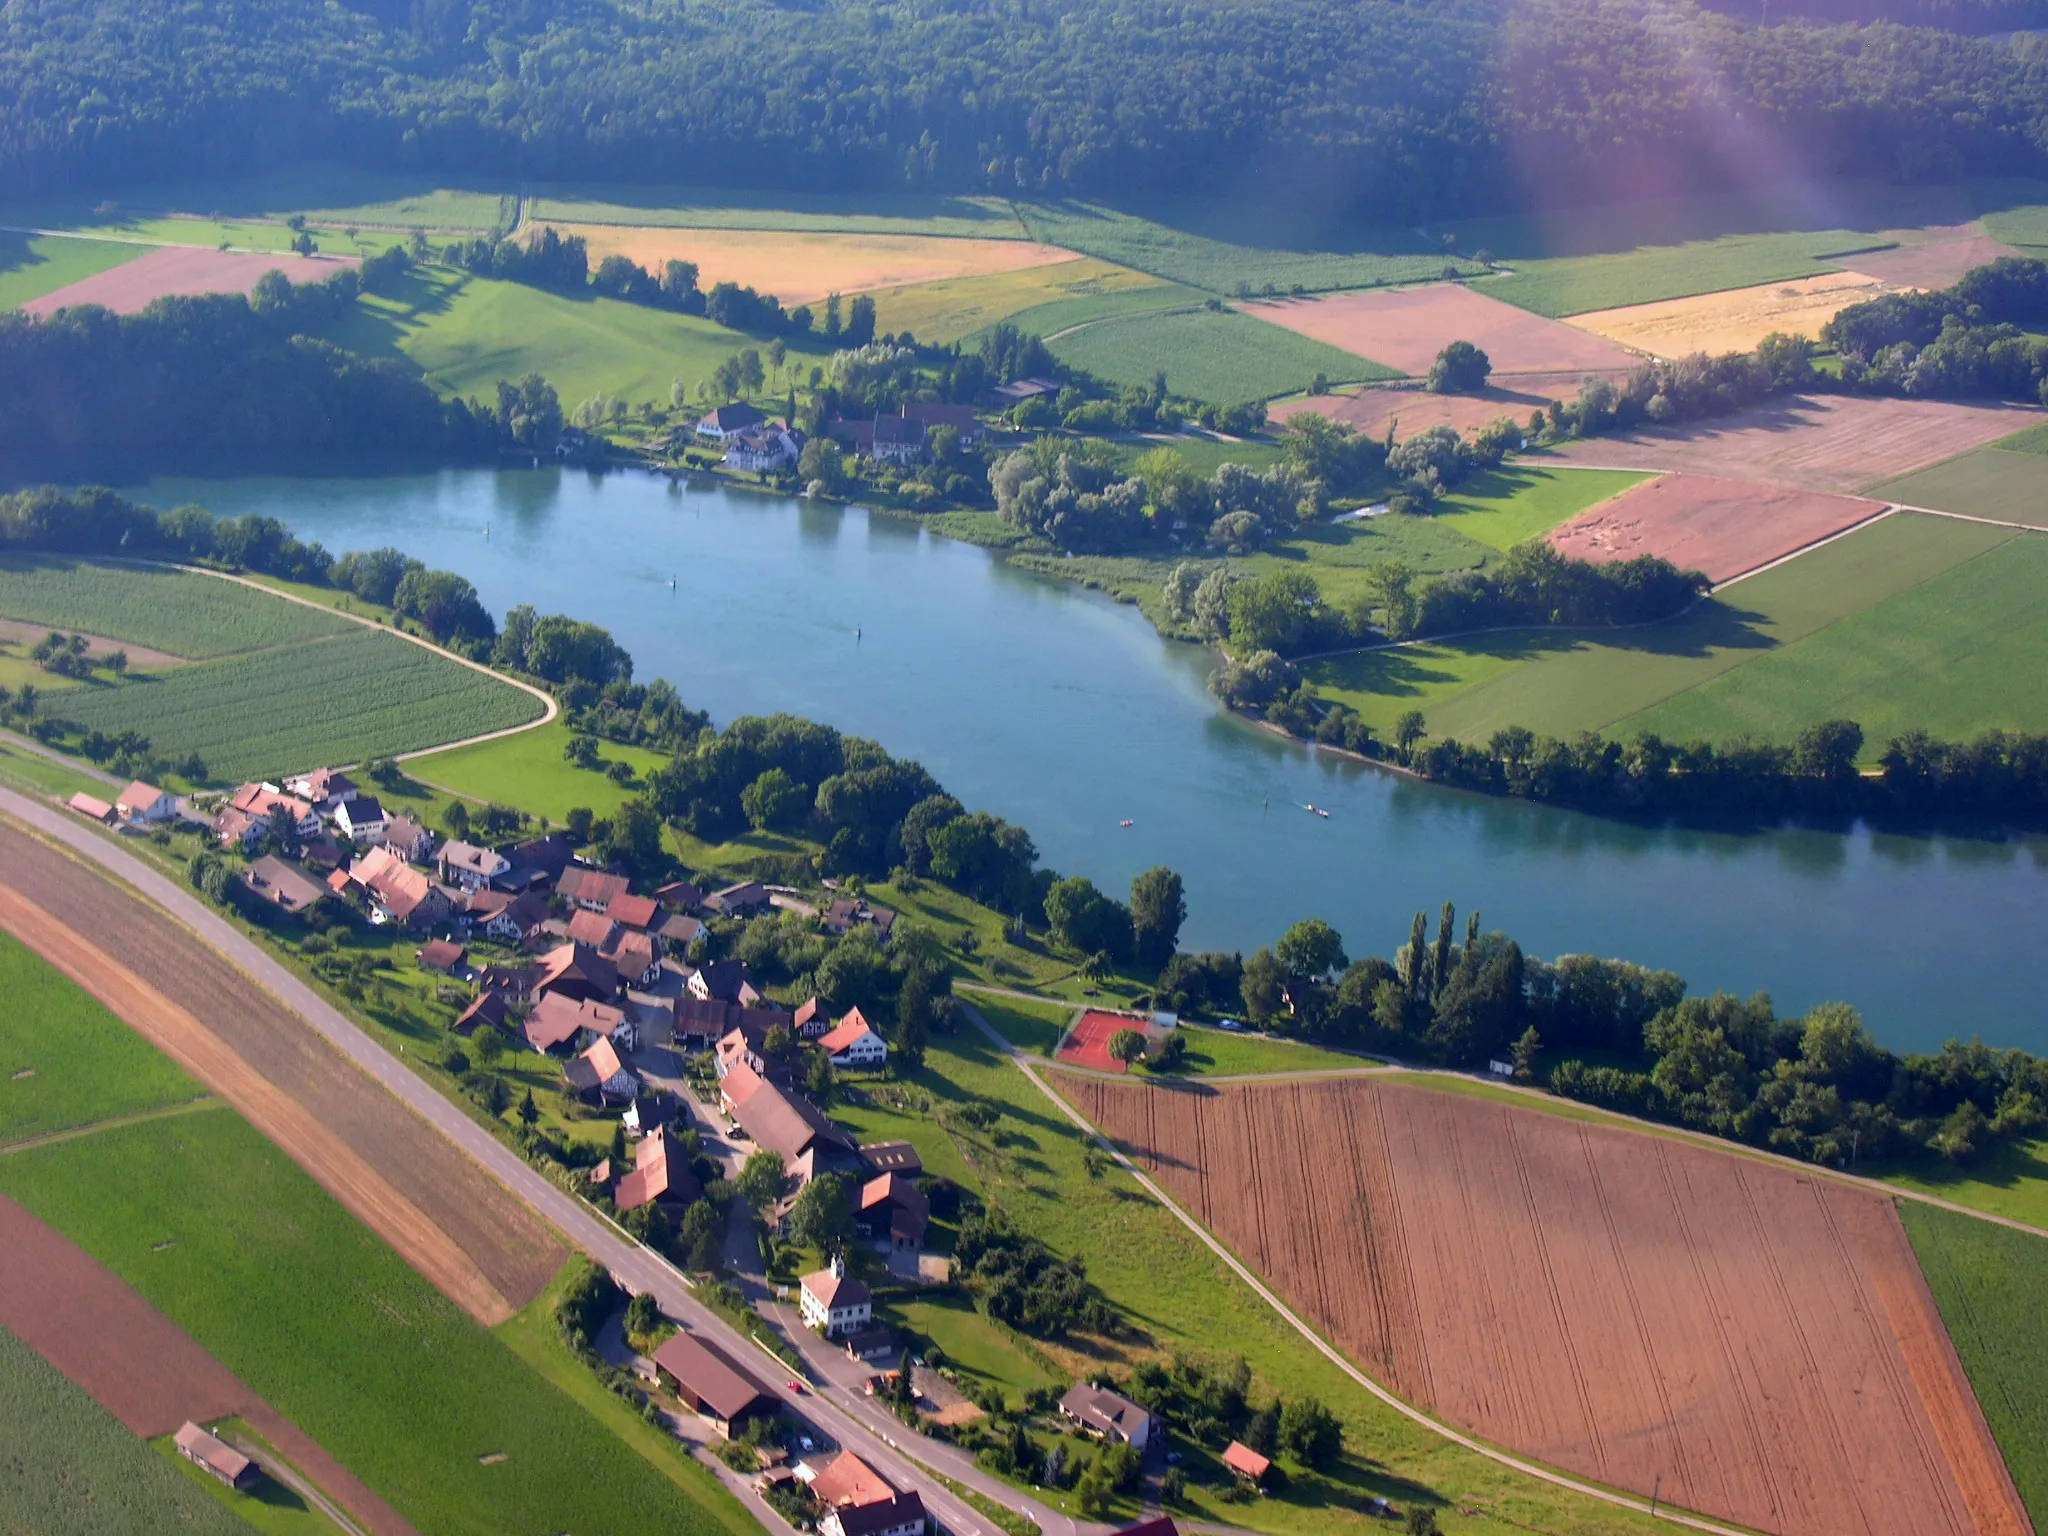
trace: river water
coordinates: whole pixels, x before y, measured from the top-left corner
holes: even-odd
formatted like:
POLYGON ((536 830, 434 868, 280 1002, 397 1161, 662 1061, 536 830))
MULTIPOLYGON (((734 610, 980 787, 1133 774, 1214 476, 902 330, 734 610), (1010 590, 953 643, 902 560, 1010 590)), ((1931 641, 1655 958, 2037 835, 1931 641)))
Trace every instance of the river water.
POLYGON ((718 720, 782 709, 829 722, 919 760, 960 799, 1028 827, 1046 863, 1120 894, 1135 872, 1162 862, 1184 873, 1190 909, 1184 945, 1250 950, 1303 916, 1325 916, 1343 932, 1352 955, 1389 954, 1405 940, 1412 912, 1453 900, 1541 955, 1588 951, 1675 969, 1697 990, 1769 991, 1785 1011, 1840 997, 1856 1004, 1888 1045, 1927 1050, 1956 1035, 2048 1052, 2048 838, 2011 842, 1791 830, 1749 836, 1657 829, 1422 785, 1275 737, 1221 713, 1204 691, 1210 656, 1160 639, 1137 612, 1071 585, 1012 570, 983 551, 884 516, 642 476, 541 469, 358 479, 156 481, 140 493, 159 507, 194 501, 224 515, 262 511, 336 551, 390 544, 469 577, 495 612, 522 601, 605 624, 633 654, 642 680, 664 675, 718 720))

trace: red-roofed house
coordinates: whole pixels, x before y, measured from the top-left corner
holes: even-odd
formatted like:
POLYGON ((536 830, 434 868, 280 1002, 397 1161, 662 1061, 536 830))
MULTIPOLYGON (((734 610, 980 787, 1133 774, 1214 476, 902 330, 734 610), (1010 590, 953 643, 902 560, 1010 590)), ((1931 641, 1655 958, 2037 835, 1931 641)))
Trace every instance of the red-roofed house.
POLYGON ((632 1050, 636 1039, 635 1028, 622 1010, 586 999, 577 999, 558 992, 549 992, 539 998, 527 1020, 526 1037, 530 1047, 546 1053, 562 1046, 592 1040, 615 1040, 625 1049, 632 1050))
POLYGON ((894 1499, 899 1490, 880 1473, 851 1451, 844 1451, 815 1475, 810 1482, 810 1491, 818 1503, 828 1508, 858 1507, 894 1499))
POLYGON ((614 898, 628 891, 627 877, 572 864, 563 871, 557 883, 557 892, 577 907, 593 913, 603 913, 614 898))
POLYGON ((872 1319, 872 1295, 864 1283, 846 1274, 843 1262, 835 1259, 830 1268, 803 1276, 800 1289, 800 1308, 804 1323, 829 1337, 855 1331, 868 1326, 872 1319))
POLYGON ((601 1038, 566 1065, 565 1074, 569 1086, 582 1097, 621 1102, 630 1101, 639 1094, 638 1078, 625 1064, 612 1040, 601 1038))
POLYGON ((622 892, 608 903, 604 914, 624 927, 650 933, 661 920, 661 908, 655 898, 622 892))
POLYGON ((1263 1486, 1271 1467, 1271 1459, 1254 1451, 1239 1441, 1232 1440, 1221 1457, 1224 1466, 1245 1481, 1255 1486, 1263 1486))
POLYGON ((619 1179, 615 1197, 617 1209, 622 1213, 653 1203, 681 1207, 692 1203, 702 1195, 700 1186, 680 1155, 670 1146, 665 1130, 655 1129, 644 1136, 635 1148, 635 1167, 619 1179))
POLYGON ((818 1040, 818 1046, 838 1069, 879 1070, 887 1061, 887 1043, 855 1009, 837 1026, 818 1040))
POLYGON ((386 920, 416 929, 434 927, 452 915, 453 907, 445 892, 426 875, 383 847, 374 847, 350 865, 350 876, 364 888, 377 912, 386 920))
POLYGON ((658 1379, 689 1407, 712 1422, 721 1434, 729 1436, 751 1419, 771 1422, 781 1415, 783 1403, 708 1341, 688 1333, 677 1333, 659 1348, 653 1357, 658 1379))
POLYGON ((860 1230, 866 1235, 895 1249, 914 1251, 922 1246, 929 1223, 930 1205, 928 1198, 906 1177, 890 1171, 871 1179, 861 1188, 857 1220, 860 1230))
POLYGON ((176 799, 167 792, 140 781, 133 781, 125 788, 114 804, 123 821, 158 823, 173 819, 176 814, 176 799))
POLYGON ((467 952, 463 946, 448 940, 432 940, 415 953, 420 966, 451 976, 463 976, 468 973, 467 952))
POLYGON ((534 993, 561 992, 571 997, 602 1001, 612 998, 619 991, 616 968, 589 946, 572 941, 556 947, 540 958, 540 970, 529 988, 534 993))
MULTIPOLYGON (((829 1014, 820 999, 814 996, 799 1006, 792 1021, 797 1034, 807 1040, 815 1040, 829 1032, 833 1026, 829 1014)), ((858 1014, 859 1010, 855 1007, 848 1015, 858 1014)))

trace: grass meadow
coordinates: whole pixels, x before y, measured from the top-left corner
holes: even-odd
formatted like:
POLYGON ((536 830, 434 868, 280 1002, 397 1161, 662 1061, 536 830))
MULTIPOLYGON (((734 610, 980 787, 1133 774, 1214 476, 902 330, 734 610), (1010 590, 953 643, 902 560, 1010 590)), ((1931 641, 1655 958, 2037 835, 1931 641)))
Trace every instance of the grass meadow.
POLYGON ((1503 554, 1520 543, 1542 535, 1576 515, 1651 477, 1648 473, 1608 470, 1561 471, 1515 462, 1473 477, 1457 492, 1442 499, 1431 520, 1503 554))
POLYGON ((0 1012, 0 1146, 74 1127, 195 1099, 204 1094, 201 1086, 56 969, 10 935, 0 931, 0 993, 8 1002, 0 1012))
POLYGON ((1322 1071, 1354 1068, 1371 1064, 1356 1056, 1281 1038, 1236 1033, 1206 1026, 1183 1024, 1180 1028, 1187 1045, 1183 1068, 1174 1076, 1207 1076, 1322 1071))
POLYGON ((1880 499, 2048 529, 2048 428, 2035 428, 2001 444, 1983 448, 1871 488, 1870 495, 1880 499))
POLYGON ((220 657, 336 634, 353 627, 346 620, 299 605, 277 601, 218 577, 51 555, 0 555, 0 616, 65 630, 82 632, 194 659, 220 657))
POLYGON ((1845 230, 1815 232, 1738 234, 1710 240, 1605 253, 1509 261, 1513 272, 1479 282, 1474 290, 1552 318, 1800 278, 1854 267, 1853 256, 1836 254, 1887 245, 1881 238, 1845 230))
POLYGON ((1032 1390, 1071 1384, 1049 1371, 958 1293, 944 1293, 928 1299, 898 1300, 887 1305, 886 1312, 893 1324, 922 1342, 912 1345, 919 1355, 936 1344, 950 1367, 979 1379, 984 1384, 998 1389, 1013 1406, 1020 1405, 1032 1390))
POLYGON ((638 1458, 622 1456, 605 1428, 428 1284, 244 1121, 223 1112, 121 1128, 0 1158, 0 1188, 100 1259, 382 1495, 420 1530, 446 1533, 637 1529, 712 1534, 724 1526, 693 1497, 638 1458))
POLYGON ((529 201, 528 220, 676 228, 744 229, 799 232, 935 235, 980 238, 1030 239, 1015 211, 1001 198, 908 193, 809 193, 723 188, 612 186, 544 189, 529 201))
POLYGON ((1118 291, 1072 296, 1038 304, 1007 317, 1021 331, 1043 337, 1055 337, 1108 319, 1205 305, 1209 297, 1200 290, 1182 284, 1147 277, 1147 286, 1132 286, 1118 291))
POLYGON ((975 992, 966 998, 1010 1045, 1035 1055, 1050 1057, 1075 1014, 1073 1006, 1055 1003, 1026 1001, 1018 998, 975 992))
POLYGON ((11 1332, 0 1330, 0 1422, 8 1426, 0 1490, 0 1529, 23 1536, 131 1536, 137 1532, 179 1532, 194 1536, 251 1536, 251 1527, 230 1513, 11 1332))
POLYGON ((516 199, 510 187, 442 188, 423 176, 334 167, 254 176, 161 184, 108 198, 98 195, 37 200, 0 208, 0 222, 56 228, 96 228, 127 232, 171 216, 223 226, 270 223, 284 228, 294 215, 339 232, 349 227, 477 233, 512 225, 516 199))
POLYGON ((2041 1326, 2041 1297, 2048 1292, 2048 1239, 1912 1202, 1903 1202, 1899 1211, 1954 1344, 2019 1492, 2037 1526, 2048 1520, 2048 1334, 2041 1326))
POLYGON ((1397 376, 1381 365, 1232 310, 1193 308, 1143 312, 1099 320, 1064 334, 1049 344, 1058 360, 1117 386, 1146 385, 1162 369, 1173 393, 1221 405, 1301 391, 1320 372, 1333 384, 1397 376))
POLYGON ((407 772, 421 780, 474 799, 518 808, 563 824, 572 808, 587 807, 600 817, 608 816, 636 794, 647 775, 667 761, 660 753, 602 740, 598 746, 603 762, 626 761, 637 775, 631 787, 613 782, 605 771, 578 768, 562 755, 571 735, 565 722, 559 719, 543 727, 499 740, 408 761, 407 772))
POLYGON ((954 278, 883 290, 875 293, 878 331, 886 334, 908 332, 925 342, 943 344, 964 340, 1007 320, 1067 305, 1113 304, 1164 305, 1196 296, 1192 291, 1096 258, 1087 258, 1011 272, 954 278))
POLYGON ((134 729, 150 740, 156 752, 176 759, 197 751, 214 779, 249 779, 319 764, 357 762, 516 726, 539 717, 540 701, 507 683, 468 668, 396 636, 350 625, 348 634, 187 667, 67 695, 61 712, 83 727, 115 733, 134 729))
POLYGON ((0 230, 0 311, 9 310, 144 254, 144 246, 111 241, 30 235, 0 230))

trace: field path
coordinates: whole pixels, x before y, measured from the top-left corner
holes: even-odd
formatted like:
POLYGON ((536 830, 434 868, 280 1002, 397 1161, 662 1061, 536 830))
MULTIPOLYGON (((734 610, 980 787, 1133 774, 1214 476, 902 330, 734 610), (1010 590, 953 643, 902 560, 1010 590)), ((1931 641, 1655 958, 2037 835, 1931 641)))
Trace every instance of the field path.
POLYGON ((523 1205, 635 1292, 652 1293, 665 1313, 748 1365, 767 1391, 845 1445, 860 1447, 861 1456, 894 1482, 919 1489, 929 1510, 953 1536, 1002 1536, 990 1520, 923 1470, 935 1465, 954 1481, 1035 1521, 1047 1536, 1098 1536, 1109 1527, 1073 1519, 994 1478, 957 1447, 911 1437, 895 1419, 871 1402, 814 1381, 799 1402, 777 1385, 790 1378, 788 1366, 695 1299, 693 1286, 673 1264, 640 1244, 588 1204, 558 1188, 266 952, 183 888, 83 820, 10 790, 0 789, 0 813, 123 882, 281 1002, 447 1142, 443 1155, 470 1158, 523 1205))

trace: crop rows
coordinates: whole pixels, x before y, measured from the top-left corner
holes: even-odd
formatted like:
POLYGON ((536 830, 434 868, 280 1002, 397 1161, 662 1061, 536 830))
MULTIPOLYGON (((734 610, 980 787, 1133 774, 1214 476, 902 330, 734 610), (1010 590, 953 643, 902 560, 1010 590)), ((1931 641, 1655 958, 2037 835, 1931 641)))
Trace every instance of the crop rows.
POLYGON ((214 658, 335 633, 351 627, 347 619, 210 576, 89 561, 65 556, 0 554, 0 616, 113 639, 193 659, 214 658))
POLYGON ((540 715, 541 705, 525 692, 389 634, 359 628, 343 636, 176 670, 65 697, 62 713, 82 726, 114 733, 133 729, 150 740, 155 752, 175 759, 197 751, 216 779, 250 778, 328 763, 345 763, 427 747, 525 723, 540 715))

